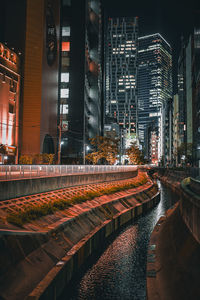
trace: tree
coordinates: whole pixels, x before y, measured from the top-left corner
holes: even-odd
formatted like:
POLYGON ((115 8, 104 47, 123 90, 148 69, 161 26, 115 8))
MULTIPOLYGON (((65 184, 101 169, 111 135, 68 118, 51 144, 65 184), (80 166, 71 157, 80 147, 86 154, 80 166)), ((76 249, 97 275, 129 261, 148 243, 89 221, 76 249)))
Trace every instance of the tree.
POLYGON ((104 137, 100 136, 93 137, 95 138, 90 139, 90 142, 93 147, 96 150, 86 155, 86 160, 87 160, 95 164, 96 164, 100 161, 102 162, 104 161, 111 165, 112 164, 114 164, 117 158, 118 152, 118 148, 119 139, 113 138, 112 138, 109 136, 104 137))
POLYGON ((141 150, 140 151, 138 146, 135 142, 134 143, 133 142, 129 148, 128 150, 127 148, 126 154, 128 155, 130 164, 134 164, 138 165, 146 163, 145 162, 144 156, 141 150))

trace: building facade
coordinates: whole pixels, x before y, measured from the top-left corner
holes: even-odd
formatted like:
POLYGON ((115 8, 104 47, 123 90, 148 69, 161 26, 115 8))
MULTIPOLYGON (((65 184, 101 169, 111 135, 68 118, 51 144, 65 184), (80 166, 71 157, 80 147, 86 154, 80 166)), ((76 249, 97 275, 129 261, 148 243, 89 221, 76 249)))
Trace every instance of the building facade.
POLYGON ((19 119, 19 156, 24 155, 33 155, 43 153, 48 153, 57 154, 57 144, 58 128, 57 124, 58 114, 58 91, 59 57, 60 19, 60 0, 22 0, 17 2, 13 0, 9 0, 4 3, 5 20, 3 28, 4 36, 8 43, 16 49, 21 52, 20 61, 21 59, 21 89, 19 119), (12 29, 15 25, 15 30, 12 29))
POLYGON ((85 155, 89 144, 89 139, 102 134, 102 118, 101 114, 102 108, 102 69, 101 65, 102 53, 102 29, 101 6, 101 1, 97 0, 90 1, 84 0, 67 1, 63 0, 61 12, 61 53, 60 76, 60 95, 59 97, 60 111, 61 138, 62 142, 61 154, 63 162, 84 162, 85 155))
POLYGON ((149 157, 149 149, 148 145, 149 141, 149 131, 152 127, 152 131, 157 134, 157 144, 158 148, 156 149, 158 160, 164 155, 162 146, 163 142, 162 113, 162 106, 168 99, 172 97, 172 49, 168 42, 158 33, 141 37, 138 40, 139 45, 138 52, 138 75, 137 80, 138 102, 138 122, 139 142, 146 156, 149 157))
POLYGON ((0 164, 11 164, 18 163, 19 131, 19 107, 20 85, 20 61, 18 55, 14 51, 10 50, 7 46, 0 42, 0 164))
POLYGON ((192 67, 193 77, 193 81, 192 79, 193 87, 193 100, 194 98, 193 105, 193 165, 200 167, 200 28, 198 28, 194 30, 194 42, 193 63, 192 67))
POLYGON ((133 139, 137 139, 138 128, 137 127, 138 122, 137 105, 137 96, 136 92, 137 84, 137 65, 138 31, 138 21, 137 17, 121 17, 119 18, 109 18, 107 26, 105 48, 105 115, 116 119, 123 132, 126 131, 129 136, 133 136, 133 139))
POLYGON ((60 18, 59 11, 60 13, 59 0, 54 1, 50 0, 34 1, 26 0, 26 28, 24 50, 23 87, 22 96, 23 109, 21 135, 21 154, 57 153, 57 136, 58 98, 58 81, 59 59, 59 39, 60 31, 59 26, 60 18))
POLYGON ((191 164, 199 167, 200 155, 200 140, 199 105, 199 83, 200 61, 200 30, 196 28, 190 36, 185 40, 182 39, 182 44, 178 62, 178 86, 179 108, 179 120, 178 124, 179 136, 179 145, 180 149, 179 154, 177 160, 179 164, 191 164))
POLYGON ((168 98, 162 105, 162 119, 163 125, 162 123, 163 137, 163 141, 162 145, 163 149, 162 148, 163 158, 163 162, 164 166, 168 166, 172 164, 173 160, 172 159, 173 136, 173 98, 168 98))
POLYGON ((177 94, 173 96, 173 164, 177 166, 178 164, 178 159, 177 155, 179 146, 180 146, 179 131, 179 101, 178 94, 177 94))

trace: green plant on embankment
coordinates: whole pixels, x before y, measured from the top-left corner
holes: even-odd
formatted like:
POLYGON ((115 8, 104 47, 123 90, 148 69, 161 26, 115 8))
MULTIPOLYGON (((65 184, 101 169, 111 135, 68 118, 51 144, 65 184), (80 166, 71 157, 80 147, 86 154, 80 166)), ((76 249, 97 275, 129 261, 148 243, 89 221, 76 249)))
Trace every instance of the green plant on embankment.
POLYGON ((50 201, 47 203, 25 206, 21 208, 23 209, 12 213, 9 213, 6 220, 10 223, 20 226, 33 220, 39 219, 39 218, 47 215, 52 214, 56 211, 65 209, 73 205, 87 201, 103 195, 107 195, 133 188, 140 186, 147 183, 148 179, 145 174, 139 172, 139 175, 130 182, 121 184, 117 184, 114 186, 109 187, 100 189, 97 191, 84 192, 82 195, 77 195, 67 199, 61 199, 50 201))

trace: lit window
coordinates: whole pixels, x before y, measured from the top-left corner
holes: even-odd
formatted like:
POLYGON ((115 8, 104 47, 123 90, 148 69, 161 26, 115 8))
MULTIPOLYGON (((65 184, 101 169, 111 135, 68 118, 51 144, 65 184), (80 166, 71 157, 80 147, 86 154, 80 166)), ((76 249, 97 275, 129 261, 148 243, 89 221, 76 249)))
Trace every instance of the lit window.
POLYGON ((61 73, 61 82, 65 82, 68 83, 69 81, 69 73, 61 73))
POLYGON ((64 105, 60 105, 60 114, 68 114, 68 104, 62 104, 64 105))
POLYGON ((62 42, 62 51, 70 51, 70 42, 62 42))
POLYGON ((69 26, 66 26, 62 27, 62 36, 70 36, 70 27, 69 26))
POLYGON ((61 89, 61 98, 69 98, 69 89, 61 89))

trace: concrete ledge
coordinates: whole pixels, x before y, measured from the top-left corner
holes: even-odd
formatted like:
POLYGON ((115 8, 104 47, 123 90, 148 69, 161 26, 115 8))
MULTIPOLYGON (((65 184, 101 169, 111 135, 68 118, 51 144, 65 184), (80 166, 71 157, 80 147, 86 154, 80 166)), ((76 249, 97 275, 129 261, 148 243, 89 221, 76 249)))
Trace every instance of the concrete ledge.
POLYGON ((0 196, 0 200, 6 200, 23 196, 41 193, 73 186, 90 184, 91 183, 98 183, 106 181, 110 181, 126 179, 136 177, 138 171, 116 172, 105 173, 85 174, 72 174, 64 176, 48 177, 44 177, 28 179, 21 179, 9 181, 0 181, 0 189, 1 191, 0 196))

